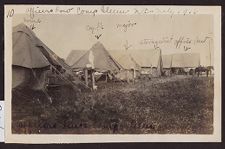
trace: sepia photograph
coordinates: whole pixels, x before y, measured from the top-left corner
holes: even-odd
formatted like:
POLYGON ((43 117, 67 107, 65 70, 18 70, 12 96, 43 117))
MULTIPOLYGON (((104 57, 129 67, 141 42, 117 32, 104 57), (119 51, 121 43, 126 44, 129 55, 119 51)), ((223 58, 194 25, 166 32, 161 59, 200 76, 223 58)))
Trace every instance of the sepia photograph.
POLYGON ((215 83, 220 83, 220 54, 220 45, 216 45, 219 40, 215 24, 215 15, 208 13, 201 13, 197 8, 191 9, 187 7, 179 9, 167 6, 162 7, 131 6, 133 7, 93 6, 88 7, 82 6, 53 7, 33 5, 35 6, 20 6, 18 10, 10 8, 18 8, 12 5, 5 13, 5 19, 10 19, 9 26, 5 26, 8 30, 7 35, 9 50, 12 56, 4 58, 9 62, 10 72, 7 76, 10 81, 6 83, 9 89, 10 99, 8 99, 11 107, 7 111, 10 124, 10 134, 15 135, 59 135, 63 134, 78 135, 150 135, 154 134, 163 135, 214 135, 216 128, 215 119, 220 115, 215 115, 215 109, 220 110, 220 105, 214 103, 220 101, 220 89, 215 83))

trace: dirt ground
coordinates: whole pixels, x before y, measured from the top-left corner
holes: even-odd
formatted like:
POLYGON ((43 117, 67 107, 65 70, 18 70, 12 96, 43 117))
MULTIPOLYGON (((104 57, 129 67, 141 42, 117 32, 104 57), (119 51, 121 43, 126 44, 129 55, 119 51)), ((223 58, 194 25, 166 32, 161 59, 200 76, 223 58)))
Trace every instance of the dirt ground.
POLYGON ((98 90, 91 92, 87 91, 80 94, 76 93, 72 88, 65 86, 49 90, 48 95, 52 98, 52 103, 46 98, 46 94, 34 92, 28 89, 20 91, 13 91, 12 108, 12 129, 13 133, 24 133, 28 134, 32 133, 51 134, 107 134, 111 133, 130 134, 156 133, 161 134, 209 134, 213 133, 213 102, 214 90, 213 77, 172 76, 174 77, 166 77, 156 78, 149 80, 141 80, 130 84, 121 82, 113 83, 103 83, 98 85, 98 90))

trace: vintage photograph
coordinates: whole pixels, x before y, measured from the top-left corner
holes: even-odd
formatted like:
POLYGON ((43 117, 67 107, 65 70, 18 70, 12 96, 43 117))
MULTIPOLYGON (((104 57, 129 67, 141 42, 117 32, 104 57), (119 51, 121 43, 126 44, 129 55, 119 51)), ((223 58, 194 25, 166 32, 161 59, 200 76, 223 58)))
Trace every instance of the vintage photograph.
POLYGON ((131 9, 115 9, 105 6, 94 8, 73 7, 64 9, 60 7, 50 8, 38 6, 25 8, 24 13, 17 13, 12 9, 7 12, 7 17, 11 17, 11 45, 12 49, 11 72, 11 134, 18 134, 150 134, 183 134, 212 135, 214 131, 215 89, 214 85, 215 67, 215 35, 214 16, 210 14, 201 14, 196 11, 186 9, 176 10, 166 7, 166 12, 157 8, 152 9, 141 6, 134 8, 131 16, 131 9))

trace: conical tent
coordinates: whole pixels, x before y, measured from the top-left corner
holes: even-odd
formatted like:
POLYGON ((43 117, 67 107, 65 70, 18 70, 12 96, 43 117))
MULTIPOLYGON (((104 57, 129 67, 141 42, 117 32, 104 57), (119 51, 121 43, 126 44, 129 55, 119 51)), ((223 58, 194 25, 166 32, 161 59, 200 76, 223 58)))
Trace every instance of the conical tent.
POLYGON ((116 72, 120 70, 121 68, 121 67, 113 58, 105 48, 100 42, 97 42, 97 43, 93 45, 91 49, 84 54, 79 60, 72 65, 72 68, 78 68, 82 69, 86 67, 92 63, 91 61, 93 61, 93 68, 96 70, 101 72, 108 71, 116 72), (93 60, 90 61, 90 53, 93 57, 93 60))
POLYGON ((41 68, 51 65, 49 64, 55 65, 59 65, 58 62, 54 59, 49 51, 51 51, 43 42, 38 39, 32 30, 28 28, 25 24, 20 24, 13 28, 13 65, 19 66, 27 68, 41 68))
POLYGON ((62 66, 58 60, 56 55, 39 39, 37 37, 32 30, 28 28, 25 24, 20 24, 13 28, 12 38, 13 46, 13 50, 12 54, 13 58, 12 63, 12 87, 14 88, 22 84, 31 85, 33 89, 40 89, 44 87, 44 82, 46 78, 47 70, 46 68, 51 65, 54 66, 58 66, 62 67, 62 66))
MULTIPOLYGON (((23 32, 22 29, 21 24, 18 29, 18 25, 14 30, 13 28, 13 40, 12 38, 13 46, 13 50, 12 57, 13 55, 12 65, 21 66, 21 67, 30 68, 42 68, 50 65, 49 61, 47 59, 42 53, 40 50, 40 48, 36 46, 36 44, 32 37, 26 32, 23 32), (16 30, 19 29, 21 30, 16 30)), ((25 25, 24 28, 26 28, 25 25)))

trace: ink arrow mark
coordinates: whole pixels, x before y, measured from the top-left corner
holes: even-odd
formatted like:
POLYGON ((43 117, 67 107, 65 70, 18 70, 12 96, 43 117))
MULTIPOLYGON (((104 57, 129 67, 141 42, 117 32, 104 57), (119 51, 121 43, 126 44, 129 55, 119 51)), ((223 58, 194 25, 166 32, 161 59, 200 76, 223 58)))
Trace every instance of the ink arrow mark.
POLYGON ((32 25, 31 23, 30 28, 33 30, 36 28, 33 23, 32 25))
POLYGON ((125 50, 127 50, 133 46, 129 44, 128 43, 127 39, 126 42, 123 46, 125 47, 125 50))
POLYGON ((95 38, 98 39, 103 35, 101 34, 97 35, 95 35, 95 38))

